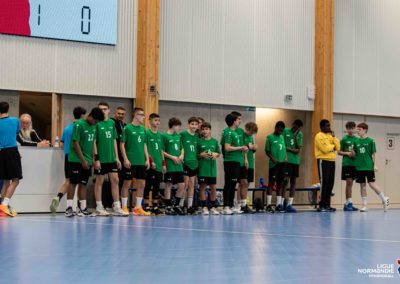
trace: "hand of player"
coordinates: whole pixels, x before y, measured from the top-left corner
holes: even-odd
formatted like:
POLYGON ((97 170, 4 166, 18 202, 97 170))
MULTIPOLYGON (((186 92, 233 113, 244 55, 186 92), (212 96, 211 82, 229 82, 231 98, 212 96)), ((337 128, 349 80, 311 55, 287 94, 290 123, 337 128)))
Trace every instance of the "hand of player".
POLYGON ((257 144, 253 144, 253 146, 252 150, 256 151, 258 149, 258 145, 257 144))
POLYGON ((156 165, 155 162, 152 162, 151 164, 151 168, 154 169, 156 169, 156 165))
POLYGON ((242 150, 243 152, 247 152, 249 148, 246 146, 242 146, 242 150))
POLYGON ((178 157, 173 156, 173 158, 172 159, 175 164, 180 164, 181 162, 180 158, 178 157))
POLYGON ((244 163, 245 168, 248 169, 249 164, 248 160, 245 160, 244 163))
POLYGON ((43 141, 37 143, 37 147, 49 147, 50 144, 49 141, 45 140, 41 140, 43 141))
POLYGON ((274 164, 279 164, 279 161, 273 158, 271 159, 274 164))
POLYGON ((121 169, 122 164, 121 163, 119 159, 117 157, 117 165, 118 169, 121 169))
POLYGON ((375 164, 374 169, 375 170, 373 171, 378 172, 378 168, 375 164))
POLYGON ((211 154, 211 158, 214 160, 216 160, 218 158, 219 154, 214 152, 211 154))
MULTIPOLYGON (((85 159, 82 163, 82 165, 83 169, 88 170, 90 168, 89 164, 85 159)), ((99 162, 98 160, 97 162, 99 162)), ((100 169, 100 166, 99 167, 100 169)))
POLYGON ((183 163, 184 157, 183 155, 180 155, 179 158, 180 163, 183 163))
POLYGON ((130 169, 131 168, 131 164, 129 160, 124 160, 124 166, 125 168, 130 169))
POLYGON ((147 171, 150 167, 150 163, 149 160, 146 160, 145 163, 146 169, 147 171))
POLYGON ((162 173, 165 174, 166 172, 166 166, 162 166, 162 173))

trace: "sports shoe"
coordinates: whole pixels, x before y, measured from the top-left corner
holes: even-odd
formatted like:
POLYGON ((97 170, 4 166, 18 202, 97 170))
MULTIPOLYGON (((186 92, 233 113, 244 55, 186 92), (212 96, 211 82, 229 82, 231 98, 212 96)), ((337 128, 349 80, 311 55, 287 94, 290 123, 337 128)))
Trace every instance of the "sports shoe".
POLYGON ((157 206, 153 206, 151 209, 151 212, 152 214, 158 216, 156 215, 161 215, 162 213, 158 207, 157 206))
POLYGON ((151 213, 146 211, 141 207, 135 207, 132 212, 133 215, 136 216, 151 216, 151 213))
POLYGON ((112 216, 127 217, 129 216, 129 213, 127 213, 124 211, 123 211, 121 207, 117 208, 118 207, 114 207, 112 212, 111 213, 112 216))
POLYGON ((224 207, 222 214, 225 215, 233 215, 233 214, 232 210, 228 207, 224 207))
POLYGON ((127 214, 128 216, 130 214, 129 209, 125 206, 121 208, 123 212, 127 214))
POLYGON ((360 210, 360 212, 367 212, 368 210, 369 209, 365 206, 363 206, 360 210))
POLYGON ((244 214, 253 214, 256 212, 252 209, 247 205, 246 205, 241 207, 241 212, 242 210, 244 214))
POLYGON ((286 211, 282 208, 284 207, 280 204, 275 207, 275 212, 279 213, 283 213, 286 211))
POLYGON ((213 206, 210 210, 210 214, 213 215, 220 215, 220 211, 219 213, 218 210, 214 207, 213 206))
POLYGON ((78 207, 76 211, 76 215, 80 217, 87 216, 91 215, 91 214, 88 210, 87 208, 83 209, 83 210, 78 207))
POLYGON ((231 210, 232 213, 235 214, 241 214, 244 212, 242 211, 241 211, 240 207, 232 207, 231 210))
POLYGON ((173 208, 169 206, 165 208, 165 214, 168 215, 174 216, 178 214, 173 210, 173 208))
POLYGON ((290 213, 295 213, 298 211, 292 206, 294 205, 289 204, 291 205, 287 205, 285 211, 285 212, 290 213))
POLYGON ((203 207, 202 211, 202 215, 209 215, 210 213, 207 207, 203 207))
POLYGON ((358 211, 358 208, 354 207, 353 204, 354 203, 349 202, 351 203, 345 204, 344 203, 343 211, 358 211))
POLYGON ((50 205, 50 210, 53 214, 56 213, 57 210, 59 205, 59 198, 57 197, 53 197, 50 205))
POLYGON ((187 214, 190 215, 197 215, 197 210, 193 207, 189 207, 187 210, 187 214))
POLYGON ((335 212, 336 210, 336 208, 333 208, 329 206, 329 207, 326 208, 326 211, 329 212, 335 212))
POLYGON ((384 212, 386 212, 388 208, 390 202, 389 197, 385 197, 385 199, 383 203, 384 212))
POLYGON ((111 214, 109 213, 102 207, 103 208, 96 208, 95 214, 93 215, 103 217, 107 217, 111 214))
POLYGON ((186 215, 186 214, 182 207, 178 206, 174 206, 173 209, 174 210, 176 214, 181 215, 181 216, 186 215))
POLYGON ((74 215, 74 213, 72 207, 68 207, 67 209, 66 207, 65 216, 68 217, 73 217, 74 215))
POLYGON ((328 212, 327 208, 325 207, 318 207, 317 210, 317 212, 328 212))
POLYGON ((1 204, 0 207, 0 211, 11 217, 15 217, 17 216, 17 212, 13 211, 11 207, 9 205, 5 205, 1 204))
POLYGON ((266 208, 266 212, 269 213, 275 213, 275 211, 273 207, 271 206, 273 205, 268 205, 266 208))

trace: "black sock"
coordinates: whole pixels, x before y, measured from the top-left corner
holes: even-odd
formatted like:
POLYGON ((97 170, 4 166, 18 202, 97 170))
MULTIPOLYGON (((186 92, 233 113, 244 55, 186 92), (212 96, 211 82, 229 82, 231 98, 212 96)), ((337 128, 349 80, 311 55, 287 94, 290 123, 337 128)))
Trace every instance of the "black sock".
POLYGON ((165 206, 167 207, 171 206, 171 200, 169 199, 165 199, 164 203, 165 201, 165 206))
POLYGON ((64 194, 60 192, 60 193, 57 194, 57 196, 59 199, 60 200, 61 200, 64 194))
POLYGON ((178 207, 179 207, 180 202, 181 198, 177 197, 176 196, 175 203, 174 205, 178 207))
POLYGON ((215 204, 217 202, 213 201, 210 201, 210 208, 212 208, 216 207, 215 204))

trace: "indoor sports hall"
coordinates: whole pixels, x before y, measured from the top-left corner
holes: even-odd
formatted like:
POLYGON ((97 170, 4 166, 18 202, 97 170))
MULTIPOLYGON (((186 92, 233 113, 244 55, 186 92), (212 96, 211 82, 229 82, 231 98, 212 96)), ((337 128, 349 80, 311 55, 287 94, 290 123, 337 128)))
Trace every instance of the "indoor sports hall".
POLYGON ((397 0, 6 0, 0 0, 0 283, 308 283, 400 283, 400 83, 400 42, 399 38, 400 4, 397 0))

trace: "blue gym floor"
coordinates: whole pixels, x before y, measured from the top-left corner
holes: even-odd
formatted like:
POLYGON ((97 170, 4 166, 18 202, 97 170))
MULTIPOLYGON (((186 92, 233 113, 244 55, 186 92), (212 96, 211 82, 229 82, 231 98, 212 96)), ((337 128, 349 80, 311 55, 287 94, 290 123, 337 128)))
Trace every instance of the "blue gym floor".
POLYGON ((134 217, 125 218, 111 217, 76 217, 68 219, 61 215, 20 215, 14 219, 6 217, 0 218, 0 283, 192 283, 390 283, 400 283, 397 261, 400 257, 400 210, 390 210, 385 213, 381 210, 371 210, 367 213, 338 211, 333 213, 300 212, 296 214, 263 214, 232 216, 134 217), (360 273, 358 269, 374 269, 383 264, 391 265, 395 273, 386 273, 390 278, 374 278, 370 274, 360 273))

